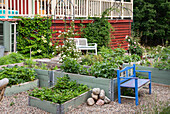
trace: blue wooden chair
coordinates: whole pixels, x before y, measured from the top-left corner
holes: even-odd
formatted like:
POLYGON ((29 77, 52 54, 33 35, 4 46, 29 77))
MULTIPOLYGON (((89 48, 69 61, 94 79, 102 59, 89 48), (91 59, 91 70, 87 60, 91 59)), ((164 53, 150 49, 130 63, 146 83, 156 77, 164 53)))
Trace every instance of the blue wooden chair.
POLYGON ((130 67, 126 67, 122 70, 117 70, 117 76, 118 92, 118 102, 121 103, 121 97, 127 98, 131 98, 135 99, 135 101, 136 105, 140 104, 138 102, 138 91, 143 87, 147 85, 149 85, 149 94, 151 94, 151 71, 140 71, 135 69, 135 64, 132 64, 134 65, 130 67), (121 87, 127 88, 131 88, 135 89, 135 97, 127 96, 125 96, 121 95, 121 87), (136 77, 136 72, 141 72, 148 73, 148 79, 140 79, 136 77))

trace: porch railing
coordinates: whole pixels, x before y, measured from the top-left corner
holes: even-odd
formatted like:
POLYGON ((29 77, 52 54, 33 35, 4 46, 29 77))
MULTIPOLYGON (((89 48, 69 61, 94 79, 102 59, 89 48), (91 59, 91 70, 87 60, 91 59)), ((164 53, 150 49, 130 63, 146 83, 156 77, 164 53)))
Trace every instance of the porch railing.
POLYGON ((108 17, 112 19, 113 18, 133 18, 133 0, 130 0, 130 2, 126 2, 126 0, 79 0, 1 0, 0 7, 0 18, 15 18, 12 16, 18 16, 33 17, 36 15, 45 16, 50 15, 48 16, 52 16, 56 19, 57 18, 66 18, 64 17, 71 18, 82 18, 80 17, 86 18, 90 16, 91 17, 97 17, 101 16, 102 12, 111 7, 114 6, 115 10, 111 11, 108 16, 108 17))

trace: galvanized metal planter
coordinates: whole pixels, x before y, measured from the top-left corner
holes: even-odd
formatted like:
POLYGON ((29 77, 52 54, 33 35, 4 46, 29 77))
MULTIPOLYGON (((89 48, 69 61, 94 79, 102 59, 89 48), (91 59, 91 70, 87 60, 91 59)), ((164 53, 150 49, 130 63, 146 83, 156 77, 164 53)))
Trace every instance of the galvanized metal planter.
POLYGON ((69 111, 69 109, 74 108, 78 106, 83 103, 85 103, 88 98, 90 97, 91 93, 91 91, 88 91, 84 93, 79 96, 72 99, 62 104, 54 103, 48 102, 50 101, 43 100, 43 101, 38 98, 30 96, 29 97, 29 106, 32 106, 37 107, 48 112, 55 114, 63 114, 69 111))
POLYGON ((14 85, 10 87, 7 87, 5 91, 5 96, 8 96, 21 92, 33 89, 36 87, 38 87, 39 83, 39 81, 37 78, 36 80, 28 82, 22 83, 18 85, 14 85))

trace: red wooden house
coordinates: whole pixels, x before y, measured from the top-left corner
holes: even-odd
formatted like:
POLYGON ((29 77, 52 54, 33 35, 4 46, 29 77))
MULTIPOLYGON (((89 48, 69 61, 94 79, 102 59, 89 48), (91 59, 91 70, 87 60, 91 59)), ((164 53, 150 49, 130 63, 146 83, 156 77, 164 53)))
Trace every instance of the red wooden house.
MULTIPOLYGON (((116 48, 117 46, 121 44, 121 48, 122 47, 126 49, 128 48, 128 43, 124 41, 126 35, 130 35, 131 33, 131 23, 133 19, 133 0, 0 0, 0 45, 4 45, 5 47, 5 51, 16 51, 16 44, 17 34, 16 30, 17 22, 18 19, 15 19, 16 16, 33 17, 36 15, 45 16, 52 16, 54 20, 53 19, 53 23, 52 27, 53 31, 57 30, 62 30, 64 25, 64 22, 62 21, 65 17, 71 19, 76 19, 75 24, 81 23, 86 24, 91 22, 91 20, 87 20, 88 17, 100 17, 102 13, 102 12, 111 7, 113 7, 117 9, 110 12, 108 16, 110 22, 116 30, 111 34, 111 42, 110 44, 112 48, 116 48), (77 20, 79 18, 84 18, 83 21, 77 20)), ((76 26, 77 28, 75 29, 80 29, 76 26)), ((58 38, 53 37, 56 39, 58 38)), ((69 20, 68 23, 70 22, 69 20)))

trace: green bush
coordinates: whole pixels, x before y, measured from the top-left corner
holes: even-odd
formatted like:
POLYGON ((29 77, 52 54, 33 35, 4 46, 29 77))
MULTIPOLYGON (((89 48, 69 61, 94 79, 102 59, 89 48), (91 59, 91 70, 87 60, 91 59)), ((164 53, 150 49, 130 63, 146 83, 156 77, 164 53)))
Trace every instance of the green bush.
POLYGON ((21 54, 17 53, 12 53, 10 54, 0 58, 0 65, 4 65, 9 64, 19 63, 23 62, 24 58, 21 54))
POLYGON ((61 68, 64 72, 73 73, 79 73, 80 66, 81 66, 75 59, 71 58, 66 58, 62 65, 61 64, 61 68))
POLYGON ((11 68, 9 68, 5 67, 1 72, 0 70, 0 80, 4 78, 8 78, 9 79, 9 83, 8 86, 16 85, 22 83, 35 80, 37 76, 37 75, 33 69, 28 69, 24 67, 19 67, 15 66, 11 68))
POLYGON ((116 77, 116 73, 115 69, 119 67, 114 63, 112 62, 106 62, 108 61, 104 62, 97 62, 93 65, 91 67, 89 70, 90 70, 90 75, 97 77, 100 77, 107 78, 111 79, 116 77))
POLYGON ((58 78, 56 79, 58 79, 56 85, 52 88, 46 88, 38 89, 38 88, 33 90, 29 95, 35 97, 40 98, 38 99, 50 101, 54 103, 58 103, 61 104, 65 102, 82 94, 89 90, 89 89, 86 85, 80 84, 79 84, 75 81, 70 81, 70 79, 67 74, 66 76, 58 78))

